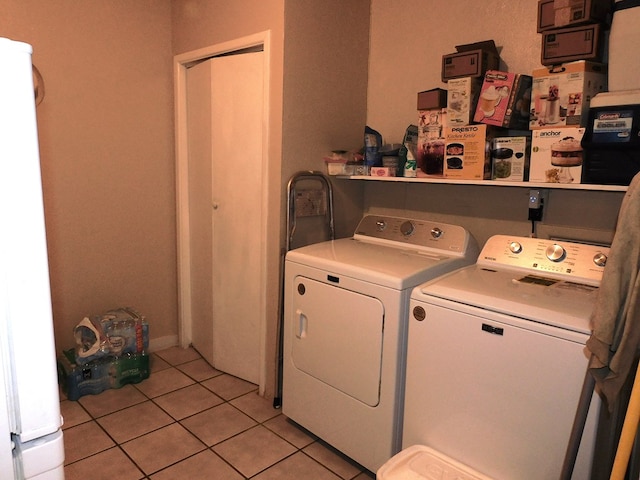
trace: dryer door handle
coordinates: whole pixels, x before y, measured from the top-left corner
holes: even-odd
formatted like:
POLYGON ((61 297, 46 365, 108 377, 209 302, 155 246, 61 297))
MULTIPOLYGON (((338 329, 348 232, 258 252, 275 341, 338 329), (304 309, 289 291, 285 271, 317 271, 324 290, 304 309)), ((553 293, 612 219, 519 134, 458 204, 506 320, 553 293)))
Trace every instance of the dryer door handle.
POLYGON ((296 310, 296 315, 298 319, 298 329, 296 335, 297 338, 301 339, 306 337, 307 333, 307 328, 308 320, 306 315, 299 309, 296 310))

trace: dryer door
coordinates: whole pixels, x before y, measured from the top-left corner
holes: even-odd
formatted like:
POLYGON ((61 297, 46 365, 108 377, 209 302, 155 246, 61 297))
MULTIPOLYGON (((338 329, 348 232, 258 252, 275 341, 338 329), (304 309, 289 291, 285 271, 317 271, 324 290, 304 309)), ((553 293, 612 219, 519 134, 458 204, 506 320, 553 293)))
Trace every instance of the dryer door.
POLYGON ((379 401, 384 313, 383 304, 376 298, 320 282, 305 277, 297 276, 293 284, 294 292, 293 311, 288 313, 294 318, 290 325, 293 330, 292 360, 296 368, 326 384, 370 406, 376 406, 379 401))

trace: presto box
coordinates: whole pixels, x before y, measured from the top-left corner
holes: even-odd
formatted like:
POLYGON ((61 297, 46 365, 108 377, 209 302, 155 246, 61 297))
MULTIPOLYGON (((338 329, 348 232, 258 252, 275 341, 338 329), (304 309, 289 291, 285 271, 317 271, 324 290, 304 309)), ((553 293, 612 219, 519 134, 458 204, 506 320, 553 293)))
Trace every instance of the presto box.
POLYGON ((444 177, 473 180, 481 180, 489 178, 490 172, 486 145, 487 139, 487 125, 480 124, 457 127, 447 127, 444 131, 445 144, 444 153, 444 177))
POLYGON ((529 114, 531 94, 532 77, 528 75, 492 70, 486 72, 474 116, 473 121, 490 125, 526 131, 529 127, 529 114))
POLYGON ((560 65, 540 68, 533 71, 533 84, 532 89, 533 99, 531 103, 530 130, 548 127, 569 126, 579 127, 587 125, 589 105, 592 97, 607 90, 607 64, 580 60, 560 65))
POLYGON ((563 127, 561 128, 552 128, 540 129, 532 131, 532 137, 529 181, 547 183, 581 183, 583 156, 583 150, 581 146, 581 142, 585 128, 563 127))

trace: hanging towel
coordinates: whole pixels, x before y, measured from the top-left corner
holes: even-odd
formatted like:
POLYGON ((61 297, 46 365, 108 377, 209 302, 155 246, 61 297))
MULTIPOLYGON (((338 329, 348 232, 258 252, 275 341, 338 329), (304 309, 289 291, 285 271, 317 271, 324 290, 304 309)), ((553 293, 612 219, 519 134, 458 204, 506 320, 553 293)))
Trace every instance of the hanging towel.
POLYGON ((632 180, 621 205, 614 237, 591 319, 593 331, 587 342, 587 347, 592 354, 589 364, 589 369, 606 400, 611 411, 622 386, 626 379, 640 345, 640 174, 637 174, 632 180))

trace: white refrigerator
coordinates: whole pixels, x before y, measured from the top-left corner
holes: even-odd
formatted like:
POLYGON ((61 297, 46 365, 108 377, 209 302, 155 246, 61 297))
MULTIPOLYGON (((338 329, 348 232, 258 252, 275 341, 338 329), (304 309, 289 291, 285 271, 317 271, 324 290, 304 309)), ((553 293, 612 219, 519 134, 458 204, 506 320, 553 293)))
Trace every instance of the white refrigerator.
POLYGON ((0 479, 64 480, 64 450, 57 378, 47 251, 31 57, 32 46, 0 37, 0 368, 0 479))

